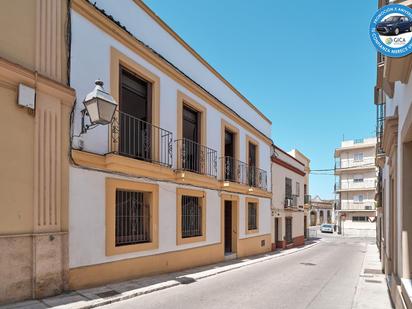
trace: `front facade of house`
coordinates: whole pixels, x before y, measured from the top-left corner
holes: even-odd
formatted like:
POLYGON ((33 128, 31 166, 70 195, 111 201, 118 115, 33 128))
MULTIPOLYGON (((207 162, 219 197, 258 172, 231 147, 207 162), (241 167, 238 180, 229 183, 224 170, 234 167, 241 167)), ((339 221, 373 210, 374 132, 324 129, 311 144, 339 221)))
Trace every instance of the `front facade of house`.
POLYGON ((368 138, 364 139, 343 141, 340 148, 335 149, 335 158, 336 162, 335 171, 336 180, 335 191, 338 197, 338 208, 337 212, 339 231, 345 235, 354 235, 375 237, 376 233, 376 225, 375 221, 376 217, 375 194, 376 188, 377 171, 375 166, 376 138, 368 138))
POLYGON ((218 262, 225 259, 267 252, 271 249, 271 179, 270 175, 271 133, 271 122, 240 94, 140 1, 123 1, 121 5, 111 1, 96 1, 95 6, 83 0, 73 0, 72 7, 71 85, 76 90, 77 102, 73 117, 72 164, 70 168, 70 189, 69 288, 80 288, 218 262), (118 104, 114 120, 110 125, 93 127, 81 135, 83 100, 98 77, 103 81, 105 90, 110 93, 118 104))
POLYGON ((272 209, 272 248, 287 248, 285 247, 304 245, 306 222, 305 224, 304 201, 305 165, 294 157, 277 146, 273 146, 272 163, 272 209))

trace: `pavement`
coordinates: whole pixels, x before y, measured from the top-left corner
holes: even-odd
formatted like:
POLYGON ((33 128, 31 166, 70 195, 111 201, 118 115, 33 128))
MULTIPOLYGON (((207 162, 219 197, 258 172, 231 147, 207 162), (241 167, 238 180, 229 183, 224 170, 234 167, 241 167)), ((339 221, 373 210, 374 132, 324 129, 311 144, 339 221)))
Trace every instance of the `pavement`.
POLYGON ((184 271, 161 275, 136 279, 107 285, 95 288, 78 290, 61 294, 57 296, 37 300, 33 300, 0 306, 0 309, 43 309, 47 308, 66 309, 78 309, 95 308, 114 303, 124 301, 136 297, 181 285, 186 285, 199 280, 255 264, 282 257, 293 254, 300 251, 309 249, 319 244, 320 239, 314 239, 306 242, 304 246, 299 247, 286 250, 271 252, 266 254, 240 259, 228 261, 206 266, 189 269, 184 271))
POLYGON ((389 295, 389 293, 385 276, 382 272, 382 266, 379 257, 379 252, 377 246, 374 244, 367 244, 365 257, 363 262, 362 269, 357 288, 353 304, 353 309, 384 309, 393 307, 389 295))
POLYGON ((138 279, 93 289, 81 290, 37 301, 16 304, 2 308, 92 308, 102 306, 107 309, 124 308, 255 308, 338 308, 368 308, 381 309, 392 308, 389 299, 384 278, 380 271, 380 264, 374 239, 356 238, 345 238, 335 235, 322 235, 322 238, 308 243, 302 247, 253 257, 245 259, 235 260, 164 275, 138 279))

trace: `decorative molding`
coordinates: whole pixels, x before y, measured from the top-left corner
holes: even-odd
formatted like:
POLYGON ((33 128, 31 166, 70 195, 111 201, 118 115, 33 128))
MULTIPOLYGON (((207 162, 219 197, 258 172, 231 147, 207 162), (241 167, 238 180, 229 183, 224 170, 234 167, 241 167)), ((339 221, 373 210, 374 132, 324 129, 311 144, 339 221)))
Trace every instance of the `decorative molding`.
POLYGON ((61 105, 54 102, 54 100, 47 100, 40 95, 38 98, 35 116, 34 149, 34 217, 34 231, 58 231, 60 227, 61 193, 62 189, 61 182, 61 152, 62 148, 61 141, 61 105))
POLYGON ((272 156, 271 161, 272 159, 272 162, 277 164, 299 175, 304 176, 306 175, 306 173, 300 170, 288 163, 278 158, 272 156))
POLYGON ((5 59, 0 57, 0 83, 4 83, 10 88, 14 87, 17 89, 18 84, 21 83, 31 87, 36 88, 36 92, 41 92, 60 99, 62 104, 72 107, 75 99, 75 90, 59 82, 53 80, 43 75, 27 69, 20 65, 11 62, 5 59))
POLYGON ((383 147, 383 148, 386 154, 390 157, 394 149, 397 145, 398 131, 398 116, 396 111, 396 116, 386 117, 384 123, 383 147))
POLYGON ((45 0, 36 0, 36 27, 35 66, 37 71, 49 77, 54 80, 62 81, 63 75, 62 69, 63 65, 62 60, 64 52, 64 43, 62 39, 64 38, 64 25, 62 5, 65 1, 45 0))

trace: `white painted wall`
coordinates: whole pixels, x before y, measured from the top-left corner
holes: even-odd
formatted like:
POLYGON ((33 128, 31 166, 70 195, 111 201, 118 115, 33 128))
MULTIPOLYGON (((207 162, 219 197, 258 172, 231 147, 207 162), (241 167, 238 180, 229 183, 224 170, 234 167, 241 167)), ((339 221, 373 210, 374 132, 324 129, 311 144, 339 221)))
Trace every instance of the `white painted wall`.
MULTIPOLYGON (((206 191, 206 241, 176 246, 176 188, 193 188, 185 186, 177 186, 176 184, 160 182, 151 182, 159 184, 159 249, 132 253, 122 254, 109 257, 105 255, 105 209, 106 205, 105 180, 108 177, 148 182, 147 180, 114 176, 110 174, 71 167, 70 169, 69 236, 70 267, 77 267, 114 261, 123 259, 146 256, 172 251, 187 249, 221 242, 221 205, 220 192, 213 190, 201 189, 206 191)), ((271 221, 270 199, 259 198, 259 234, 245 234, 245 196, 240 195, 239 216, 239 238, 244 238, 271 233, 271 221)))
MULTIPOLYGON (((303 206, 304 202, 304 177, 276 163, 272 163, 272 204, 273 208, 282 209, 284 208, 285 194, 285 177, 292 179, 292 194, 297 194, 296 182, 300 183, 299 184, 300 190, 300 194, 298 198, 298 206, 303 206)), ((304 171, 304 167, 293 159, 288 156, 280 151, 277 151, 278 155, 278 159, 286 162, 292 165, 302 171, 304 171)))
MULTIPOLYGON (((240 160, 246 162, 246 133, 259 142, 260 168, 266 171, 268 176, 268 188, 271 189, 270 162, 271 147, 251 132, 244 129, 232 121, 206 102, 199 98, 142 58, 112 38, 78 14, 72 10, 72 43, 71 66, 71 86, 76 89, 77 99, 77 107, 75 113, 75 133, 80 133, 80 111, 84 108, 82 102, 87 93, 93 89, 95 80, 99 78, 104 81, 106 90, 109 90, 110 80, 110 46, 115 48, 156 75, 160 77, 160 127, 172 132, 175 140, 177 128, 176 120, 177 116, 177 90, 183 92, 200 104, 205 107, 207 115, 206 129, 207 133, 207 146, 217 151, 219 159, 222 153, 221 146, 221 119, 224 119, 239 129, 240 139, 240 160), (89 39, 93 37, 93 48, 90 48, 89 39)), ((84 143, 84 150, 100 154, 104 154, 109 151, 108 126, 99 126, 81 137, 84 143)), ((246 119, 257 125, 265 122, 262 117, 255 118, 252 111, 248 110, 246 119)), ((243 102, 237 102, 233 107, 239 114, 247 105, 243 102)), ((129 14, 123 5, 128 6, 129 1, 123 1, 121 7, 125 15, 129 14)), ((261 130, 270 137, 270 125, 268 130, 261 130)), ((220 90, 216 89, 208 89, 213 93, 220 90)), ((79 139, 75 137, 74 143, 75 147, 79 139)), ((153 36, 159 35, 157 32, 153 32, 153 36)), ((163 44, 172 44, 166 40, 163 44)), ((220 178, 220 169, 218 171, 220 178)))
MULTIPOLYGON (((101 8, 118 20, 136 37, 155 50, 206 89, 219 99, 238 113, 242 117, 246 119, 269 137, 271 134, 271 125, 265 120, 253 109, 249 106, 237 95, 212 73, 208 69, 156 22, 131 0, 122 0, 120 6, 118 1, 106 0, 96 0, 97 7, 101 8)), ((184 18, 183 14, 180 18, 184 18)))

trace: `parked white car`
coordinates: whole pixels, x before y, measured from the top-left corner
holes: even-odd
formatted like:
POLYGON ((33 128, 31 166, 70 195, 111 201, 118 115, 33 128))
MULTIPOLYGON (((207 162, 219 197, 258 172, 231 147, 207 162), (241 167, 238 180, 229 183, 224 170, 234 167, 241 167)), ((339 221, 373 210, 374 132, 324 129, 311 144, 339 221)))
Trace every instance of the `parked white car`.
POLYGON ((322 224, 320 227, 320 231, 323 233, 327 232, 329 233, 333 233, 333 225, 331 224, 322 224))

